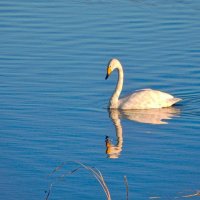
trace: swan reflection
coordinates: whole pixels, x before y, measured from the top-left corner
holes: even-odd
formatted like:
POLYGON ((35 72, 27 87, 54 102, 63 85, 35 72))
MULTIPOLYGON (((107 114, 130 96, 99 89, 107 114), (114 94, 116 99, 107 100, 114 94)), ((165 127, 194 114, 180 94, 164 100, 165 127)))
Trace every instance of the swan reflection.
POLYGON ((107 135, 105 140, 106 144, 106 153, 108 156, 108 158, 118 158, 120 155, 121 150, 122 152, 123 138, 123 132, 120 119, 119 114, 116 109, 113 109, 109 110, 109 115, 113 123, 115 128, 117 141, 116 145, 113 145, 111 141, 107 135))
POLYGON ((170 107, 166 108, 155 109, 141 110, 127 110, 109 109, 109 111, 108 109, 109 115, 114 125, 116 133, 117 142, 114 146, 111 141, 109 137, 110 136, 106 136, 105 142, 106 144, 106 153, 108 156, 108 158, 117 158, 119 157, 122 150, 123 142, 123 130, 121 124, 121 120, 119 119, 126 119, 142 123, 157 124, 168 124, 168 122, 163 120, 168 120, 180 114, 180 109, 178 109, 174 107, 170 107))
POLYGON ((121 118, 123 118, 134 121, 142 123, 157 124, 167 124, 169 123, 163 120, 168 120, 173 118, 174 117, 179 115, 180 113, 180 109, 173 107, 168 107, 166 108, 153 109, 141 110, 117 110, 114 112, 118 112, 118 116, 121 118))

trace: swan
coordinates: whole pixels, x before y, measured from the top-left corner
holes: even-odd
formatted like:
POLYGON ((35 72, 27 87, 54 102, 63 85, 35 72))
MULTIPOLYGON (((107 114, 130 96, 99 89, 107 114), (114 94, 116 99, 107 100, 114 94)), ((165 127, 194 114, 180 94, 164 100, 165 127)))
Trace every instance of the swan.
POLYGON ((119 60, 114 58, 109 61, 107 68, 107 73, 105 79, 107 79, 114 70, 117 69, 118 71, 118 82, 116 86, 115 90, 110 99, 109 103, 108 108, 113 109, 120 109, 124 110, 131 109, 147 109, 158 108, 169 107, 178 102, 182 100, 183 99, 177 98, 167 93, 161 91, 150 89, 146 89, 138 90, 134 93, 128 95, 124 97, 119 99, 119 97, 121 93, 123 85, 123 81, 124 77, 123 68, 119 60))

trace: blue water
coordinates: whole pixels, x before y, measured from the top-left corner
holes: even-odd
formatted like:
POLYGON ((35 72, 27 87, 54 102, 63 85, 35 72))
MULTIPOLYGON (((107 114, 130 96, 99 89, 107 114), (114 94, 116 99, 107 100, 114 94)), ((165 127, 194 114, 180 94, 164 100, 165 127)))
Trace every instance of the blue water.
MULTIPOLYGON (((183 196, 193 194, 200 189, 200 145, 199 141, 200 111, 200 0, 144 0, 108 1, 100 0, 80 1, 37 1, 13 0, 9 1, 1 0, 0 5, 0 124, 0 199, 9 200, 17 199, 26 200, 45 199, 45 191, 56 178, 69 171, 74 169, 78 166, 71 162, 51 177, 47 177, 50 172, 63 162, 76 160, 90 166, 98 168, 102 173, 109 188, 112 199, 125 199, 125 188, 123 176, 127 176, 129 187, 129 199, 141 200, 156 197, 167 200, 176 198, 184 200, 183 196), (173 109, 155 113, 108 113, 106 106, 116 84, 117 75, 113 74, 106 82, 105 79, 107 62, 112 56, 120 59, 124 67, 125 75, 125 81, 122 95, 141 88, 152 88, 166 91, 184 100, 173 109), (117 151, 113 154, 107 151, 105 140, 106 135, 111 143, 116 146, 117 151)), ((49 199, 106 199, 105 195, 98 182, 85 170, 81 170, 55 183, 49 199)))

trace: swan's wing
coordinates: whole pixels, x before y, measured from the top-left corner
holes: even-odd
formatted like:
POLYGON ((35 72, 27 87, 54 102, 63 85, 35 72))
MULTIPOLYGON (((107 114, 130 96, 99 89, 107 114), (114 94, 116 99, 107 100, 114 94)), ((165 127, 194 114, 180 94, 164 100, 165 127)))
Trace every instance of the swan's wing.
POLYGON ((135 93, 128 95, 123 98, 119 100, 119 107, 122 109, 142 109, 157 108, 168 107, 181 100, 182 99, 175 98, 171 95, 167 93, 156 90, 148 89, 145 89, 137 91, 135 93))

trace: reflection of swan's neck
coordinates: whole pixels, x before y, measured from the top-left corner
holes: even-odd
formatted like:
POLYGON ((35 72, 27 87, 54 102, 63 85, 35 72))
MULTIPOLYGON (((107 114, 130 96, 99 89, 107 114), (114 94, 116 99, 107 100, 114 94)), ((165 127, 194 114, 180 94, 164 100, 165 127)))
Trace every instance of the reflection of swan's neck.
POLYGON ((108 138, 106 140, 106 148, 107 146, 106 153, 108 154, 109 158, 117 158, 119 157, 122 150, 123 140, 123 132, 118 111, 117 109, 111 109, 109 110, 110 114, 110 118, 111 118, 115 128, 117 140, 117 142, 114 146, 108 138))
POLYGON ((111 97, 110 102, 110 106, 108 107, 113 108, 118 108, 119 104, 118 106, 118 101, 120 94, 122 90, 123 84, 123 76, 124 78, 122 66, 121 65, 117 67, 118 73, 118 82, 114 92, 112 96, 111 97))
POLYGON ((123 139, 123 130, 121 124, 120 116, 119 115, 119 111, 115 109, 114 110, 110 110, 110 116, 114 125, 116 132, 117 141, 117 145, 116 146, 122 147, 123 139))
POLYGON ((113 122, 115 126, 117 139, 117 144, 115 145, 119 147, 122 148, 123 140, 123 134, 122 136, 123 132, 121 124, 119 117, 118 119, 113 119, 113 122))

